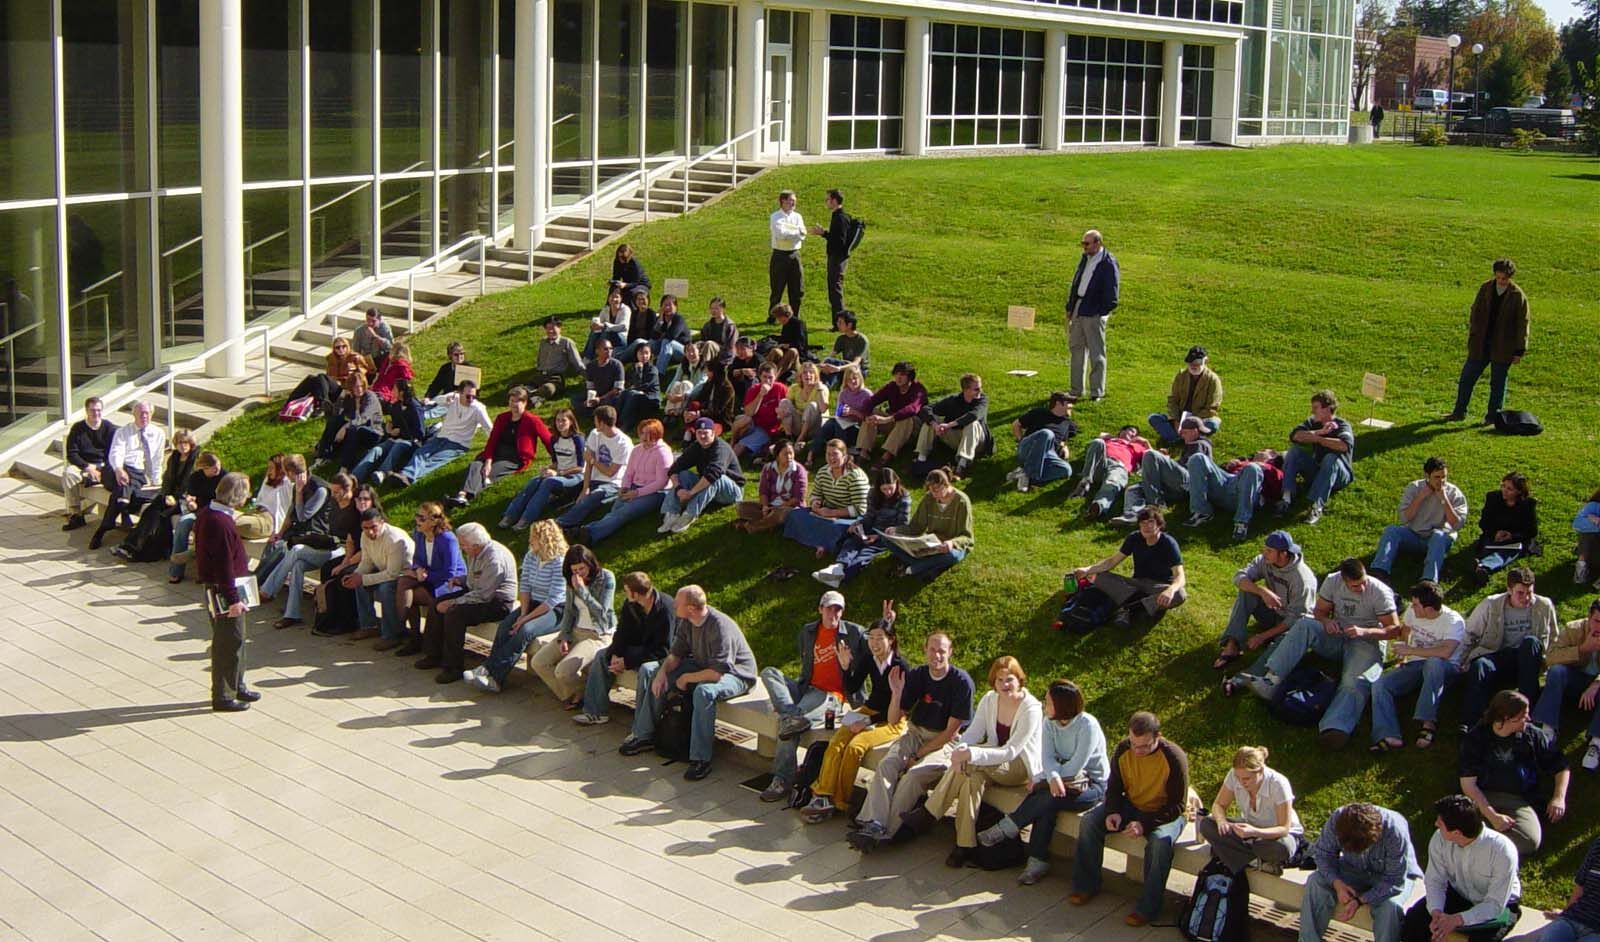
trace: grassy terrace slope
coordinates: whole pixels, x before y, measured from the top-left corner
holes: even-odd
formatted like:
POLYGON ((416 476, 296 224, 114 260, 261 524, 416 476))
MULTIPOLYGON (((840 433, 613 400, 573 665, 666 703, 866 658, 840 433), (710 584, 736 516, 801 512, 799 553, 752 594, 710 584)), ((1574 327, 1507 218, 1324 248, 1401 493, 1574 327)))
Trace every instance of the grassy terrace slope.
MULTIPOLYGON (((1227 387, 1218 455, 1283 444, 1315 388, 1335 388, 1353 421, 1366 413, 1357 395, 1363 370, 1388 373, 1392 398, 1379 408, 1397 427, 1359 434, 1356 480, 1315 530, 1289 522, 1320 572, 1350 553, 1369 556, 1404 487, 1430 453, 1444 455, 1475 506, 1508 468, 1527 471, 1543 504, 1550 550, 1535 568, 1566 619, 1580 615, 1590 596, 1572 584, 1567 520, 1600 479, 1592 470, 1597 414, 1591 382, 1581 378, 1599 332, 1600 180, 1592 160, 1383 146, 857 162, 782 168, 703 213, 642 228, 632 238, 654 279, 689 278, 691 323, 702 322, 705 299, 722 293, 746 331, 759 331, 766 291, 765 217, 780 186, 798 189, 807 219, 820 222, 823 188, 837 184, 872 228, 851 268, 848 296, 872 342, 878 382, 895 359, 912 358, 932 391, 948 390, 967 368, 983 373, 998 429, 1065 381, 1059 310, 1084 227, 1100 227, 1123 266, 1123 301, 1110 330, 1110 397, 1077 415, 1095 433, 1161 408, 1172 373, 1191 343, 1205 343, 1227 387), (1512 373, 1511 404, 1538 412, 1549 429, 1540 439, 1509 439, 1432 420, 1448 407, 1463 350, 1466 310, 1493 257, 1515 257, 1533 308, 1532 355, 1512 373), (1037 305, 1041 328, 1025 338, 1003 328, 1006 304, 1037 305), (1021 365, 1042 370, 1033 380, 1004 374, 1021 365)), ((1193 759, 1196 783, 1209 800, 1236 744, 1265 743, 1296 785, 1312 828, 1338 803, 1361 797, 1402 807, 1425 839, 1431 799, 1453 787, 1455 736, 1447 733, 1427 759, 1411 751, 1376 761, 1358 746, 1337 757, 1319 756, 1310 733, 1273 723, 1258 703, 1223 700, 1208 662, 1233 595, 1229 579, 1256 548, 1229 545, 1224 522, 1198 532, 1175 528, 1185 550, 1193 600, 1151 632, 1127 638, 1107 629, 1081 642, 1050 632, 1062 570, 1109 553, 1121 535, 1083 521, 1063 482, 1021 496, 1003 485, 1014 452, 1007 435, 997 456, 964 485, 977 504, 978 551, 929 587, 891 580, 886 564, 849 587, 850 616, 866 622, 885 596, 897 599, 910 649, 935 626, 955 633, 958 661, 978 675, 997 654, 1017 654, 1039 690, 1051 676, 1068 675, 1086 686, 1094 711, 1112 730, 1133 708, 1155 708, 1193 759)), ((722 512, 669 539, 640 524, 601 547, 601 560, 616 572, 644 568, 666 587, 697 580, 745 627, 763 664, 795 665, 794 628, 814 612, 819 586, 805 577, 774 585, 762 577, 778 564, 811 569, 809 551, 775 537, 736 536, 722 512)), ((469 307, 416 341, 420 373, 429 377, 448 340, 461 338, 486 371, 491 404, 530 367, 538 319, 556 313, 577 333, 598 303, 609 260, 595 257, 557 276, 469 307)), ((1523 866, 1530 901, 1555 905, 1588 841, 1600 832, 1596 778, 1577 772, 1569 821, 1551 830, 1547 852, 1523 866)), ((266 408, 240 419, 213 440, 231 466, 257 471, 272 450, 309 450, 319 429, 280 427, 266 408)), ((457 486, 462 464, 388 500, 396 516, 457 486)), ((491 524, 519 481, 497 485, 464 516, 491 524)), ((826 309, 819 244, 807 248, 811 317, 826 309)), ((1480 598, 1455 559, 1446 572, 1463 613, 1480 598)), ((1397 582, 1416 577, 1416 560, 1398 566, 1397 582)), ((1579 723, 1568 721, 1564 743, 1575 748, 1579 723)))

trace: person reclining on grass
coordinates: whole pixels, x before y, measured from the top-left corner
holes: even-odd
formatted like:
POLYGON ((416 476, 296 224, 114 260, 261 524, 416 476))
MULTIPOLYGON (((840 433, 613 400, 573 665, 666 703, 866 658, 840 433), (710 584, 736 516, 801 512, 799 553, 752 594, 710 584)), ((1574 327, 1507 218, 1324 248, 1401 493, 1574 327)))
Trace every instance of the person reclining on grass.
POLYGON ((1436 735, 1439 700, 1460 677, 1466 627, 1461 615, 1443 604, 1443 592, 1436 582, 1422 580, 1412 587, 1399 639, 1393 647, 1399 663, 1382 675, 1372 688, 1372 751, 1381 752, 1402 748, 1404 744, 1394 702, 1396 698, 1417 690, 1418 695, 1413 717, 1420 725, 1415 747, 1422 749, 1430 748, 1436 735))
POLYGON ((951 474, 957 479, 968 476, 973 461, 993 452, 993 440, 988 425, 988 399, 983 393, 981 377, 974 373, 966 373, 960 379, 960 391, 922 407, 918 417, 919 430, 915 448, 916 461, 913 465, 913 474, 924 475, 933 468, 932 455, 936 443, 942 443, 954 451, 957 460, 951 474))
POLYGON ((1446 556, 1454 544, 1467 513, 1467 501, 1460 488, 1448 481, 1448 468, 1444 459, 1434 456, 1426 459, 1423 466, 1425 477, 1412 482, 1403 490, 1398 509, 1399 523, 1387 526, 1383 532, 1369 570, 1374 576, 1386 582, 1390 581, 1390 571, 1395 558, 1402 553, 1421 553, 1425 555, 1422 571, 1422 580, 1437 582, 1446 556))
POLYGON ((1072 399, 1064 391, 1051 392, 1046 404, 1030 410, 1012 423, 1011 431, 1017 443, 1017 468, 1008 473, 1006 480, 1015 483, 1018 492, 1027 493, 1032 486, 1068 477, 1072 474, 1068 441, 1078 433, 1078 427, 1072 418, 1072 399))
POLYGON ((1251 457, 1234 459, 1220 469, 1210 455, 1197 453, 1188 459, 1189 502, 1191 514, 1185 526, 1200 527, 1213 520, 1217 508, 1234 510, 1233 541, 1242 543, 1248 536, 1249 525, 1257 508, 1277 502, 1281 495, 1283 484, 1282 457, 1275 449, 1261 449, 1251 457))
POLYGON ((1089 442, 1086 448, 1080 482, 1069 495, 1068 499, 1090 498, 1083 509, 1088 519, 1096 519, 1106 513, 1128 484, 1129 477, 1140 465, 1144 453, 1151 448, 1150 443, 1138 434, 1137 427, 1125 424, 1114 433, 1105 433, 1089 442))
POLYGON ((1391 589, 1367 573, 1361 560, 1351 557, 1341 562, 1338 570, 1323 579, 1313 614, 1292 624, 1268 656, 1261 676, 1241 674, 1236 678, 1263 699, 1272 701, 1279 685, 1308 653, 1343 662, 1338 690, 1319 723, 1319 742, 1329 750, 1343 747, 1365 711, 1371 686, 1381 674, 1387 643, 1400 632, 1391 589))
POLYGON ((1180 454, 1170 457, 1157 448, 1145 450, 1139 461, 1140 482, 1125 489, 1123 513, 1110 521, 1113 525, 1132 526, 1136 524, 1138 511, 1148 505, 1170 508, 1178 506, 1189 494, 1189 475, 1186 463, 1198 454, 1209 459, 1213 453, 1211 443, 1205 435, 1205 428, 1200 419, 1190 416, 1182 419, 1177 432, 1181 446, 1180 454))
POLYGON ((1298 942, 1322 942, 1333 918, 1349 924, 1363 905, 1369 908, 1374 942, 1399 942, 1404 905, 1413 881, 1422 876, 1405 818, 1397 812, 1367 803, 1351 803, 1333 811, 1310 850, 1316 867, 1306 882, 1302 898, 1298 942))
POLYGON ((1148 418, 1149 425, 1157 434, 1159 443, 1165 447, 1179 443, 1178 427, 1184 416, 1191 415, 1203 420, 1206 436, 1215 434, 1220 427, 1221 422, 1219 414, 1223 391, 1220 379, 1208 365, 1207 350, 1202 346, 1192 346, 1186 355, 1184 368, 1175 375, 1169 392, 1165 413, 1152 413, 1148 418))
POLYGON ((504 508, 498 526, 502 529, 522 529, 542 517, 549 506, 575 493, 582 487, 586 441, 573 409, 561 406, 552 417, 552 440, 547 450, 552 462, 528 480, 504 508))
POLYGON ((1314 526, 1321 518, 1332 494, 1352 481, 1355 438, 1349 422, 1337 416, 1338 401, 1332 390, 1320 390, 1311 396, 1311 415, 1290 433, 1291 446, 1286 453, 1283 493, 1275 508, 1278 515, 1287 514, 1295 496, 1300 477, 1304 476, 1309 482, 1308 498, 1311 506, 1305 522, 1314 526))
POLYGON ((1462 795, 1449 795, 1434 803, 1435 832, 1430 839, 1424 879, 1426 894, 1407 911, 1400 930, 1401 942, 1431 942, 1435 939, 1463 937, 1469 942, 1499 942, 1511 932, 1521 916, 1518 851, 1505 836, 1485 825, 1484 819, 1470 799, 1462 795))
POLYGON ((1129 609, 1138 602, 1147 616, 1156 621, 1169 609, 1181 606, 1186 600, 1186 575, 1178 542, 1165 529, 1165 518, 1158 507, 1146 506, 1137 513, 1137 531, 1128 535, 1116 552, 1090 565, 1074 569, 1073 576, 1080 580, 1087 578, 1117 605, 1117 627, 1130 627, 1129 609), (1111 571, 1129 556, 1134 560, 1132 579, 1111 571))
MULTIPOLYGON (((1233 583, 1238 589, 1228 622, 1219 641, 1220 649, 1212 668, 1222 670, 1248 650, 1262 652, 1248 673, 1259 676, 1271 650, 1268 645, 1296 622, 1310 615, 1315 607, 1317 580, 1304 560, 1301 548, 1287 530, 1271 532, 1264 540, 1262 551, 1249 563, 1235 573, 1233 583), (1248 632, 1252 618, 1260 630, 1253 635, 1248 632)), ((1223 683, 1224 694, 1230 696, 1237 690, 1236 679, 1230 678, 1223 683)))
POLYGON ((602 406, 594 412, 594 426, 584 444, 583 480, 572 505, 556 520, 564 532, 572 533, 595 513, 614 504, 618 495, 621 481, 633 451, 633 442, 616 424, 617 412, 609 406, 602 406))

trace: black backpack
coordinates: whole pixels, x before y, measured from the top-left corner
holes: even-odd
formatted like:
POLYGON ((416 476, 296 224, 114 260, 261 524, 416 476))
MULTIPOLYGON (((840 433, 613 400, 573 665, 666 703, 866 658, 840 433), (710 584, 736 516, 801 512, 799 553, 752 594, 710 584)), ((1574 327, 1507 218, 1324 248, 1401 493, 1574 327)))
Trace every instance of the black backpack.
MULTIPOLYGON (((1027 848, 1020 836, 1006 838, 994 845, 979 844, 973 851, 972 859, 980 868, 991 871, 1013 869, 1024 864, 1028 856, 1027 848)), ((974 826, 979 830, 985 830, 997 824, 1003 815, 991 805, 982 804, 974 826)))
POLYGON ((1183 936, 1192 942, 1243 942, 1248 938, 1249 888, 1244 872, 1234 872, 1214 856, 1198 875, 1193 893, 1182 913, 1178 926, 1183 936))
POLYGON ((657 720, 654 739, 654 748, 658 755, 672 760, 689 761, 693 710, 691 695, 695 685, 690 685, 687 690, 680 690, 674 685, 669 685, 669 689, 662 700, 661 713, 657 720))
POLYGON ((1278 686, 1268 706, 1271 713, 1285 723, 1301 726, 1314 726, 1319 722, 1337 692, 1338 686, 1335 680, 1316 668, 1301 665, 1290 671, 1278 686))
POLYGON ((788 807, 794 809, 805 808, 815 798, 812 787, 820 771, 829 744, 825 742, 817 742, 807 748, 804 759, 798 767, 791 791, 788 807))
POLYGON ((860 218, 847 216, 845 235, 845 256, 848 257, 856 251, 865 235, 868 224, 860 218))
POLYGON ((1075 592, 1058 614, 1058 621, 1062 629, 1078 634, 1085 634, 1113 620, 1116 612, 1116 603, 1106 592, 1093 586, 1088 586, 1075 592))
POLYGON ((1532 436, 1541 434, 1543 430, 1542 425, 1538 419, 1529 412, 1516 410, 1502 410, 1494 418, 1494 428, 1497 433, 1509 435, 1532 436))

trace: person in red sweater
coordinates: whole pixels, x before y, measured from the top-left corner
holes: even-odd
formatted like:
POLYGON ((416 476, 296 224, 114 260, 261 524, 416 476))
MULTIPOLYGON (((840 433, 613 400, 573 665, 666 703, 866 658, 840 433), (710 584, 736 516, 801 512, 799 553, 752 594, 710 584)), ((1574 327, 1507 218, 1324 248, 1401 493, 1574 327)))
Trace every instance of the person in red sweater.
POLYGON ((495 480, 526 471, 536 458, 538 444, 542 442, 549 453, 552 442, 551 432, 542 420, 529 410, 530 394, 525 386, 513 386, 508 395, 508 411, 501 413, 495 419, 483 452, 470 465, 461 489, 456 495, 446 498, 446 503, 452 507, 464 507, 495 480))
POLYGON ((402 340, 396 343, 370 386, 370 391, 386 403, 394 403, 397 398, 396 384, 401 380, 409 381, 414 379, 409 346, 402 340))
POLYGON ((1125 425, 1113 433, 1105 433, 1090 442, 1085 451, 1082 478, 1068 499, 1090 498, 1085 508, 1086 515, 1092 520, 1105 514, 1128 485, 1130 474, 1139 467, 1143 455, 1152 447, 1149 441, 1140 436, 1136 426, 1125 425))
POLYGON ((736 418, 731 429, 730 438, 734 444, 734 453, 742 460, 744 455, 759 453, 782 432, 782 426, 778 414, 778 406, 787 396, 788 386, 778 380, 778 368, 772 361, 761 364, 758 382, 750 387, 744 396, 744 412, 736 418))
POLYGON ((224 475, 218 484, 215 498, 206 506, 197 509, 193 535, 198 578, 206 587, 206 602, 213 633, 211 649, 212 705, 214 712, 237 712, 246 710, 261 696, 244 684, 245 603, 236 581, 249 574, 249 560, 234 524, 235 511, 249 499, 251 492, 248 476, 235 472, 224 475))

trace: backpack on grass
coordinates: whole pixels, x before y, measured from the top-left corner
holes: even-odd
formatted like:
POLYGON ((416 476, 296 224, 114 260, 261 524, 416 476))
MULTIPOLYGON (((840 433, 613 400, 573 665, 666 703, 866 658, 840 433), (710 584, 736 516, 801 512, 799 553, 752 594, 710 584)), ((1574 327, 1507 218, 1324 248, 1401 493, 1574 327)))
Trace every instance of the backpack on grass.
POLYGON ((280 411, 278 419, 284 422, 297 422, 309 420, 315 413, 317 408, 316 396, 308 395, 287 401, 280 411))
POLYGON ((1525 411, 1515 410, 1503 410, 1494 417, 1494 428, 1497 433, 1509 435, 1532 436, 1541 434, 1543 430, 1542 423, 1533 415, 1525 411))
POLYGON ((1234 872, 1214 856, 1198 875, 1193 894, 1183 910, 1178 926, 1183 936, 1191 942, 1243 942, 1248 936, 1248 912, 1249 887, 1244 872, 1234 872))
POLYGON ((1077 634, 1085 634, 1112 621, 1115 616, 1117 606, 1114 600, 1102 590, 1090 585, 1077 590, 1058 614, 1058 623, 1061 629, 1077 634))
POLYGON ((1268 706, 1270 712, 1284 723, 1301 726, 1314 726, 1319 722, 1337 692, 1338 686, 1335 680, 1316 668, 1301 666, 1291 670, 1278 686, 1268 706))

